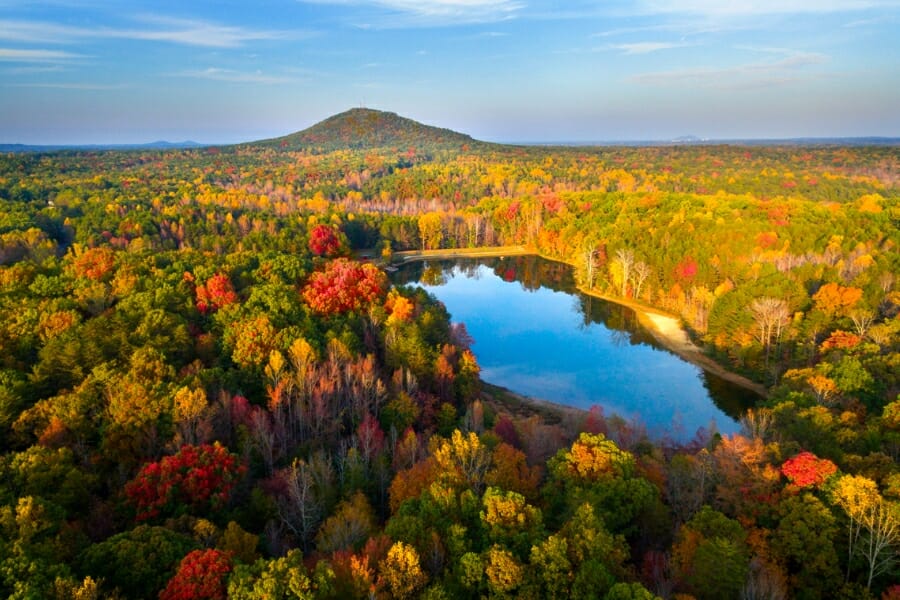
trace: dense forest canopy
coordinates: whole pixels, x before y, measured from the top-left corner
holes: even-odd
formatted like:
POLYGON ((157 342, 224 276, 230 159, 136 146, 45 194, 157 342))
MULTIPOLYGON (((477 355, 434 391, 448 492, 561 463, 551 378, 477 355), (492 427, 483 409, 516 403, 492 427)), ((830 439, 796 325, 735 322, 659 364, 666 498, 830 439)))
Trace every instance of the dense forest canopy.
POLYGON ((900 381, 900 151, 895 147, 689 145, 662 147, 544 148, 490 145, 383 113, 351 111, 298 134, 260 143, 174 151, 71 152, 0 155, 0 593, 17 598, 313 598, 423 597, 734 598, 900 598, 900 381), (391 287, 379 265, 353 259, 355 250, 372 250, 387 261, 395 251, 518 244, 573 266, 583 289, 637 301, 679 315, 697 344, 722 364, 769 386, 769 398, 743 416, 741 435, 700 434, 689 445, 662 445, 647 439, 631 424, 596 413, 561 420, 517 413, 483 390, 469 337, 434 299, 415 287, 391 287))

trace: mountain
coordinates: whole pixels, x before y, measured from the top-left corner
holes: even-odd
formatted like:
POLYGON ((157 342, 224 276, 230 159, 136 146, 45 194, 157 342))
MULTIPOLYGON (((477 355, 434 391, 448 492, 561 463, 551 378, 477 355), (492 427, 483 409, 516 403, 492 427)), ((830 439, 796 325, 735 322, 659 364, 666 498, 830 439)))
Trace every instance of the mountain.
POLYGON ((426 125, 393 113, 361 108, 355 108, 328 118, 304 130, 281 137, 252 143, 255 145, 292 150, 303 149, 330 151, 342 149, 396 148, 403 149, 414 148, 418 150, 429 148, 459 149, 466 145, 483 144, 467 135, 450 130, 426 125))
POLYGON ((140 144, 102 144, 44 145, 8 144, 0 143, 0 153, 51 152, 70 150, 75 151, 134 150, 166 150, 199 148, 206 145, 191 141, 176 142, 160 141, 140 144))

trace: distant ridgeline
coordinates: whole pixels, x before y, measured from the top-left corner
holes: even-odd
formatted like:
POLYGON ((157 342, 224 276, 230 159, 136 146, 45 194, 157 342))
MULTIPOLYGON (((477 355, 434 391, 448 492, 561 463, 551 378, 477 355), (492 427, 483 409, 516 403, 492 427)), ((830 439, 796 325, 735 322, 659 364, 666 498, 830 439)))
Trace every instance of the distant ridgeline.
POLYGON ((176 142, 156 141, 142 144, 65 144, 43 145, 34 145, 11 143, 0 143, 0 153, 43 152, 76 151, 136 150, 168 150, 198 148, 204 145, 193 141, 176 142))

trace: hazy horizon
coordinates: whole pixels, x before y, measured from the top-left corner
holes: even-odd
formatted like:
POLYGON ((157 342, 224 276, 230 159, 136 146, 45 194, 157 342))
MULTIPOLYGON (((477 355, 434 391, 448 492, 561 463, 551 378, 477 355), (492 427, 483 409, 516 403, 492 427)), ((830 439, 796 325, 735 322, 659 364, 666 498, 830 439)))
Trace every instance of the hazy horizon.
POLYGON ((271 0, 255 3, 36 0, 26 5, 0 0, 0 142, 38 145, 143 144, 156 140, 225 144, 275 137, 301 130, 350 107, 363 105, 499 143, 576 143, 614 141, 664 141, 688 135, 715 140, 900 136, 900 41, 895 34, 900 17, 898 0, 767 0, 743 7, 707 0, 568 1, 564 10, 545 0, 271 0))
MULTIPOLYGON (((803 136, 787 138, 703 138, 689 134, 663 139, 642 139, 528 140, 490 140, 472 137, 477 141, 516 146, 576 147, 628 145, 632 146, 668 144, 708 145, 735 143, 759 144, 763 145, 803 141, 828 143, 833 140, 844 140, 850 142, 857 140, 883 140, 889 145, 900 145, 900 136, 881 135, 877 136, 821 136, 817 137, 803 136)), ((257 138, 253 139, 209 142, 201 140, 190 140, 158 139, 128 142, 52 143, 39 143, 31 144, 0 139, 0 146, 23 146, 27 148, 114 148, 149 147, 167 145, 184 148, 235 145, 255 142, 271 138, 257 138)), ((296 132, 284 132, 284 136, 296 132)))

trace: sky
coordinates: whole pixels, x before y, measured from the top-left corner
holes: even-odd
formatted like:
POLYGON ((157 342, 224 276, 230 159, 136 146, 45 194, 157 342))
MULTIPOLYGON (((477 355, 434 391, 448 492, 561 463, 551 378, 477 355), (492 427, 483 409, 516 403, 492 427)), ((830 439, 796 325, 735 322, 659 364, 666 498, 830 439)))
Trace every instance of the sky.
POLYGON ((139 143, 160 140, 229 143, 274 137, 301 130, 333 114, 358 106, 389 111, 433 125, 452 128, 482 140, 504 142, 550 142, 664 140, 687 135, 713 139, 813 137, 900 136, 900 0, 605 0, 188 0, 0 0, 0 143, 56 144, 139 143))

